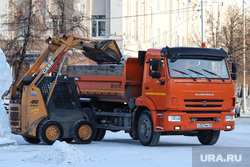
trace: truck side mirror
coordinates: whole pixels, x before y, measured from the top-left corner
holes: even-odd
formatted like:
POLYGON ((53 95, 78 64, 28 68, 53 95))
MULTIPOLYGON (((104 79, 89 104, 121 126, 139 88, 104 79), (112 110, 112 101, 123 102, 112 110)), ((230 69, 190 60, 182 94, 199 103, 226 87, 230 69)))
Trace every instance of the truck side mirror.
POLYGON ((159 60, 155 59, 152 59, 151 66, 152 64, 152 71, 158 71, 159 69, 159 60))
POLYGON ((153 77, 151 78, 157 79, 161 78, 161 73, 159 72, 152 72, 151 76, 153 77))
POLYGON ((234 73, 232 74, 231 75, 232 80, 236 80, 237 78, 237 74, 234 73))
POLYGON ((238 63, 234 62, 232 64, 232 73, 236 73, 237 71, 237 64, 238 63))

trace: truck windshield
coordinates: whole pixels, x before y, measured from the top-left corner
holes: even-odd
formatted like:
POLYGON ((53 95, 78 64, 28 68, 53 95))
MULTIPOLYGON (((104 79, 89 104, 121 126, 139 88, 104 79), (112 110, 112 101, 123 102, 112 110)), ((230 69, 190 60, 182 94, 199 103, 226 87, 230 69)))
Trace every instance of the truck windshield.
POLYGON ((190 78, 195 79, 193 78, 202 79, 207 79, 211 82, 211 79, 222 79, 224 83, 224 79, 229 79, 229 75, 228 70, 225 59, 216 57, 190 56, 181 56, 175 61, 171 61, 171 56, 167 59, 169 71, 169 74, 171 78, 190 78))

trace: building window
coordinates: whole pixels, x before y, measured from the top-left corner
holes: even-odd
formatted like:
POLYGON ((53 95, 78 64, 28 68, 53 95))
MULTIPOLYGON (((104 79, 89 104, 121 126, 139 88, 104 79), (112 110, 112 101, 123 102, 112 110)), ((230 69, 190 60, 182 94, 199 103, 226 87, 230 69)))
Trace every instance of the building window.
POLYGON ((105 37, 106 35, 106 16, 104 15, 95 15, 97 16, 92 16, 92 37, 105 37))

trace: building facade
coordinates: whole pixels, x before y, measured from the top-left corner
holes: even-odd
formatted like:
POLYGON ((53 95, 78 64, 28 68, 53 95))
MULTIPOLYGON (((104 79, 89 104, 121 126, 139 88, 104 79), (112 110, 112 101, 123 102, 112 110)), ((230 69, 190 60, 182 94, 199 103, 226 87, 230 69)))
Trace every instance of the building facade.
MULTIPOLYGON (((87 31, 85 35, 89 38, 94 39, 114 39, 118 41, 118 44, 124 54, 133 55, 137 55, 137 50, 143 50, 154 47, 177 46, 201 46, 201 0, 120 0, 82 0, 79 5, 82 9, 86 17, 83 21, 83 23, 86 27, 87 31)), ((205 31, 206 35, 204 36, 210 39, 209 35, 215 35, 217 34, 209 31, 218 31, 219 23, 218 19, 222 19, 222 15, 223 11, 230 2, 223 0, 203 0, 204 6, 205 31), (210 26, 205 25, 209 23, 210 26)))
MULTIPOLYGON (((223 13, 227 5, 233 3, 233 0, 71 0, 74 1, 75 9, 82 14, 82 20, 81 22, 86 31, 76 34, 95 40, 112 39, 116 40, 123 54, 136 56, 138 50, 143 50, 154 47, 177 46, 201 46, 201 1, 204 3, 205 43, 209 43, 205 40, 210 40, 217 37, 216 36, 221 29, 220 24, 223 20, 224 15, 223 13)), ((42 1, 53 16, 53 20, 48 15, 46 21, 50 27, 50 28, 44 36, 49 35, 53 36, 59 29, 61 24, 56 18, 60 18, 59 10, 55 6, 55 0, 45 0, 47 1, 42 1)), ((6 10, 0 10, 1 13, 6 12, 7 5, 5 0, 0 0, 5 2, 5 5, 0 6, 6 10)), ((72 17, 74 14, 70 9, 66 10, 72 17)), ((8 38, 13 38, 13 32, 9 32, 8 38)), ((6 34, 5 30, 0 29, 1 30, 0 34, 6 34)), ((9 12, 7 17, 11 17, 11 12, 9 12)), ((41 7, 38 11, 46 10, 41 7)), ((13 7, 9 2, 9 8, 13 7)), ((216 43, 215 45, 208 47, 216 47, 216 43)), ((17 0, 8 0, 12 2, 17 0)))

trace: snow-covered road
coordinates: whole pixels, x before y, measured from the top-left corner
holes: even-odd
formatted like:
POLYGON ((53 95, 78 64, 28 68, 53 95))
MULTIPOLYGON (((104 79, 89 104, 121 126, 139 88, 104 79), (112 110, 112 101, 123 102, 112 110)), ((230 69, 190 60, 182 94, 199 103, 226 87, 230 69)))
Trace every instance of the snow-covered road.
POLYGON ((140 167, 154 166, 152 167, 173 166, 185 166, 192 167, 192 147, 250 147, 250 116, 246 115, 245 117, 237 118, 235 130, 230 132, 222 132, 219 141, 213 146, 202 146, 196 137, 172 136, 162 136, 158 145, 153 147, 146 147, 141 145, 139 141, 135 141, 130 138, 129 134, 125 134, 124 132, 118 132, 116 133, 108 132, 102 142, 93 142, 90 144, 86 145, 59 143, 58 147, 40 144, 36 145, 29 144, 23 140, 21 136, 12 135, 12 139, 16 140, 18 144, 17 148, 9 149, 0 149, 0 167, 40 167, 69 166, 66 162, 60 162, 60 157, 67 156, 69 157, 68 163, 72 164, 70 166, 104 167, 129 167, 133 166, 140 167), (79 158, 75 153, 73 155, 71 146, 84 154, 77 153, 84 158, 81 162, 78 160, 75 164, 69 161, 79 158), (38 162, 40 158, 43 162, 38 162))

